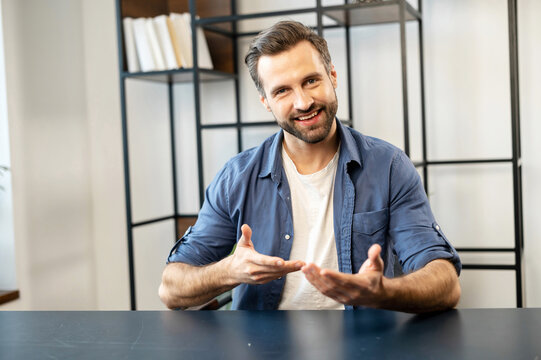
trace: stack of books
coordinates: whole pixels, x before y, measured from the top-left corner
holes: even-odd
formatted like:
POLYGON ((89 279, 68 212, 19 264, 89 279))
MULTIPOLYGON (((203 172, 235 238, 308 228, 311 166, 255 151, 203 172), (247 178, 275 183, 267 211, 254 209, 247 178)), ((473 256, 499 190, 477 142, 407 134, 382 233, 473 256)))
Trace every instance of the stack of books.
MULTIPOLYGON (((159 71, 193 67, 191 17, 189 13, 172 13, 168 15, 162 15, 152 18, 133 18, 127 17, 123 19, 124 39, 129 72, 136 72, 159 71)), ((213 69, 212 61, 206 39, 202 28, 197 28, 198 62, 199 68, 213 69)))

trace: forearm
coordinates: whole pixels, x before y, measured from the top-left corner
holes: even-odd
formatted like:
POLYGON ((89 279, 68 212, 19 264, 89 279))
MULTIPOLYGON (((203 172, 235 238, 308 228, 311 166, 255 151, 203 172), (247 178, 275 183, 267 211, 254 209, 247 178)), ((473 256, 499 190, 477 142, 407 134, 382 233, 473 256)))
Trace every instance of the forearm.
POLYGON ((286 261, 281 258, 258 253, 255 249, 251 240, 251 228, 245 224, 241 227, 242 235, 237 244, 234 253, 218 262, 205 266, 193 266, 182 263, 172 263, 168 264, 162 275, 162 282, 159 289, 159 294, 162 301, 171 309, 191 307, 204 304, 215 297, 243 283, 255 285, 269 282, 284 276, 290 272, 297 271, 304 265, 304 261, 286 261))
POLYGON ((383 300, 376 307, 400 311, 415 313, 427 312, 443 310, 455 307, 459 300, 461 292, 460 286, 456 272, 452 264, 448 260, 439 259, 431 262, 421 269, 408 275, 396 278, 383 278, 383 289, 384 293, 383 300))
POLYGON ((211 300, 215 297, 233 288, 238 284, 233 282, 229 276, 228 267, 229 258, 226 258, 218 262, 205 266, 194 266, 182 263, 172 263, 168 264, 163 273, 159 293, 161 300, 165 303, 168 308, 175 309, 201 305, 211 300))

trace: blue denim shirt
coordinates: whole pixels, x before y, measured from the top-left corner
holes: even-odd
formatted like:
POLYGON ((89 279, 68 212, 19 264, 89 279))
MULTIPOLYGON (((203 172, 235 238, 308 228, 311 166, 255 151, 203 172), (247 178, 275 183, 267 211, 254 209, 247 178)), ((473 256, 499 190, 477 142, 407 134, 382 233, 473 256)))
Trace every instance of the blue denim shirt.
MULTIPOLYGON (((337 122, 341 144, 334 191, 334 229, 340 271, 344 273, 356 273, 367 258, 367 250, 374 242, 381 245, 385 276, 393 277, 396 259, 405 273, 415 271, 435 259, 449 259, 460 274, 461 264, 457 253, 447 240, 435 221, 419 176, 412 163, 403 151, 384 141, 364 135, 337 122)), ((217 175, 206 191, 206 198, 196 222, 175 245, 169 255, 168 262, 181 262, 193 265, 206 265, 221 260, 228 255, 241 235, 241 225, 248 224, 252 229, 252 239, 256 252, 289 260, 292 243, 295 239, 289 185, 282 165, 281 150, 283 130, 265 140, 259 147, 242 152, 230 160, 217 175)), ((277 309, 286 277, 261 285, 241 284, 234 289, 232 309, 277 309)))

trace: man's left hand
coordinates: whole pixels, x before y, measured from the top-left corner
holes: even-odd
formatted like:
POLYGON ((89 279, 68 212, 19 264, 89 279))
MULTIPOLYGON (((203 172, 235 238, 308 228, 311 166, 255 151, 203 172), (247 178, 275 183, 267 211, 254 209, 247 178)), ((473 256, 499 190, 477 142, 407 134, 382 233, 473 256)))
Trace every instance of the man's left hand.
POLYGON ((312 263, 307 264, 301 269, 310 283, 323 294, 339 302, 347 305, 364 306, 376 306, 382 302, 385 298, 385 293, 383 283, 384 279, 383 274, 384 264, 380 255, 381 251, 380 245, 374 243, 368 251, 368 258, 363 264, 357 274, 347 274, 328 269, 322 269, 312 263))

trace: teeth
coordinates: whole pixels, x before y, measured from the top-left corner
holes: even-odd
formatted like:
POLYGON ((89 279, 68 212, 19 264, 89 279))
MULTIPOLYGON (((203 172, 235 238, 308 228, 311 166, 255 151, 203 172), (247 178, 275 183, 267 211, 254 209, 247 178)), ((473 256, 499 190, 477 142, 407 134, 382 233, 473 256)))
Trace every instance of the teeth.
POLYGON ((307 120, 311 118, 312 118, 318 114, 318 111, 315 111, 315 112, 309 115, 301 117, 298 117, 299 120, 307 120))

